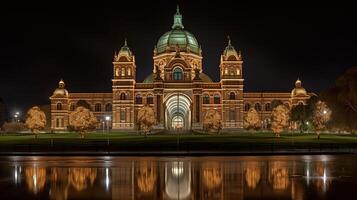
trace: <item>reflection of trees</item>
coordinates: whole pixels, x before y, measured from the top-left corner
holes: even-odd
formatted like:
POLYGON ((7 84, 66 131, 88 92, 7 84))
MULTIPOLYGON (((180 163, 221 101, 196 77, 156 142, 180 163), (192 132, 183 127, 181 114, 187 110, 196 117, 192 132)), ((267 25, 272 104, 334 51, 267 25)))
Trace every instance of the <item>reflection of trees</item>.
POLYGON ((70 184, 78 191, 80 191, 85 189, 89 186, 87 185, 93 185, 94 182, 97 176, 97 169, 93 168, 70 168, 69 171, 68 179, 70 184))
POLYGON ((136 170, 137 184, 139 188, 142 192, 152 192, 155 185, 157 177, 157 172, 155 166, 153 162, 143 161, 141 162, 140 162, 138 167, 136 170))
POLYGON ((61 200, 66 200, 68 197, 68 185, 69 187, 68 178, 68 169, 66 168, 52 168, 51 171, 51 183, 50 194, 50 199, 61 200))
POLYGON ((269 181, 271 185, 272 183, 273 189, 278 190, 282 190, 287 189, 287 188, 289 184, 289 172, 287 167, 285 165, 284 167, 284 162, 277 161, 273 161, 270 165, 269 174, 269 181))
POLYGON ((33 167, 26 167, 25 170, 25 176, 27 185, 29 190, 34 192, 35 194, 43 189, 46 181, 46 169, 43 167, 39 167, 35 166, 33 167))
POLYGON ((245 172, 245 180, 249 188, 254 189, 255 189, 260 180, 261 176, 261 169, 258 162, 248 162, 247 165, 245 172))
POLYGON ((221 173, 220 167, 218 163, 208 163, 204 165, 203 166, 203 176, 204 184, 208 189, 212 189, 221 185, 222 181, 222 171, 221 173))
POLYGON ((317 162, 313 168, 314 170, 313 175, 317 178, 314 178, 312 182, 318 190, 322 191, 326 191, 327 188, 331 182, 331 180, 327 178, 326 169, 325 164, 322 162, 317 162))

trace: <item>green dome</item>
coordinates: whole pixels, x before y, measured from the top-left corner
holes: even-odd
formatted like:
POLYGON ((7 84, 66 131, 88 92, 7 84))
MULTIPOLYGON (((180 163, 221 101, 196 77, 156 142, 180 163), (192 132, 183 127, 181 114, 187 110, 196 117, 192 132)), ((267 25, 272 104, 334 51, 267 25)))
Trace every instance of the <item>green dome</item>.
POLYGON ((182 23, 182 16, 180 13, 178 8, 177 7, 177 11, 174 17, 174 23, 171 30, 162 35, 158 41, 155 50, 157 54, 163 53, 167 51, 173 52, 177 50, 177 45, 180 49, 180 51, 187 52, 191 52, 199 55, 200 53, 200 47, 194 35, 184 29, 184 27, 182 23))

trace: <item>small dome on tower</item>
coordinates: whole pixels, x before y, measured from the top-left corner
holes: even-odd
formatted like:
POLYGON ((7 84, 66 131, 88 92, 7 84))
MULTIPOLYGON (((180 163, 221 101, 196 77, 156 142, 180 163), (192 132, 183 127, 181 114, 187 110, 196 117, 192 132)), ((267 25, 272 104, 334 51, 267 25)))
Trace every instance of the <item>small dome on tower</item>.
POLYGON ((306 90, 302 87, 302 84, 299 78, 298 78, 296 82, 295 83, 295 88, 292 90, 291 95, 292 97, 301 96, 306 96, 307 94, 306 90))
POLYGON ((58 84, 58 88, 53 92, 53 96, 51 97, 68 97, 68 92, 65 88, 65 84, 63 80, 61 79, 58 84))
POLYGON ((231 44, 231 40, 229 36, 228 37, 228 44, 224 51, 223 52, 222 57, 223 55, 224 60, 229 60, 227 61, 233 60, 231 61, 237 60, 241 60, 241 55, 240 51, 239 54, 235 49, 233 45, 231 44))
POLYGON ((127 40, 125 38, 124 44, 121 48, 119 52, 119 53, 114 55, 114 61, 120 61, 122 57, 125 57, 125 60, 122 61, 129 60, 131 60, 133 55, 132 51, 130 49, 127 44, 127 40))

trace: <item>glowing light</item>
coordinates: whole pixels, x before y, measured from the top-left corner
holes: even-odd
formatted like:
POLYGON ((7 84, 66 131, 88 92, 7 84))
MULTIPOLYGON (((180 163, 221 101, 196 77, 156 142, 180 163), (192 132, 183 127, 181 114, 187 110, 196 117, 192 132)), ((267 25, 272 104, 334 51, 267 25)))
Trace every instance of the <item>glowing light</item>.
POLYGON ((310 179, 310 173, 309 164, 307 163, 306 177, 307 181, 307 185, 309 185, 310 179))
POLYGON ((17 166, 15 166, 14 174, 15 182, 16 184, 18 181, 18 175, 17 166))
POLYGON ((172 170, 172 174, 178 177, 182 175, 184 170, 183 166, 183 162, 177 162, 179 163, 175 163, 175 165, 172 169, 171 172, 172 170))
POLYGON ((109 121, 111 119, 110 116, 106 116, 105 119, 107 121, 109 121))
POLYGON ((109 170, 110 169, 106 168, 106 188, 108 191, 110 182, 109 174, 109 170))

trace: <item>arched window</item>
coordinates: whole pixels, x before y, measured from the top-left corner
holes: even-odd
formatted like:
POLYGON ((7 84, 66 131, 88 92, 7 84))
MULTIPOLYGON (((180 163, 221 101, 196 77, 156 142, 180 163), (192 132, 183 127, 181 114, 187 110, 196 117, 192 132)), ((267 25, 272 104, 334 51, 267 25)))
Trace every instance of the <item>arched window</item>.
POLYGON ((249 111, 250 107, 250 104, 246 103, 244 106, 244 111, 249 111))
POLYGON ((74 111, 75 109, 75 103, 71 103, 70 106, 70 111, 74 111))
POLYGON ((140 94, 136 95, 136 104, 142 104, 142 98, 140 94))
POLYGON ((236 118, 236 114, 235 110, 229 110, 229 120, 235 120, 236 118))
POLYGON ((224 74, 227 75, 228 75, 228 68, 225 68, 224 70, 224 74))
POLYGON ((215 94, 214 97, 214 104, 220 104, 220 95, 219 94, 215 94))
POLYGON ((255 106, 255 110, 257 111, 261 111, 261 105, 258 103, 256 103, 255 106))
POLYGON ((57 106, 57 110, 62 110, 62 104, 61 103, 57 103, 57 104, 56 108, 57 106))
POLYGON ((127 71, 128 76, 131 76, 131 68, 128 68, 127 71))
POLYGON ((125 93, 121 93, 120 96, 120 100, 126 100, 126 94, 125 93))
POLYGON ((204 94, 203 99, 203 104, 209 104, 210 102, 210 98, 208 94, 204 94))
POLYGON ((152 95, 148 95, 147 98, 147 104, 153 104, 153 96, 152 95))
POLYGON ((235 100, 235 93, 233 92, 232 91, 229 95, 229 100, 235 100))
POLYGON ((122 67, 121 72, 121 76, 126 76, 126 71, 124 67, 122 67))
POLYGON ((101 112, 101 104, 100 103, 96 103, 95 106, 95 110, 94 108, 95 112, 101 112))
POLYGON ((178 67, 174 69, 173 72, 173 79, 176 80, 182 80, 183 78, 183 73, 181 68, 178 67))
POLYGON ((271 105, 272 104, 269 103, 265 104, 265 111, 271 111, 271 105))
POLYGON ((111 103, 107 103, 105 106, 105 111, 107 112, 111 112, 112 110, 112 104, 111 103))

